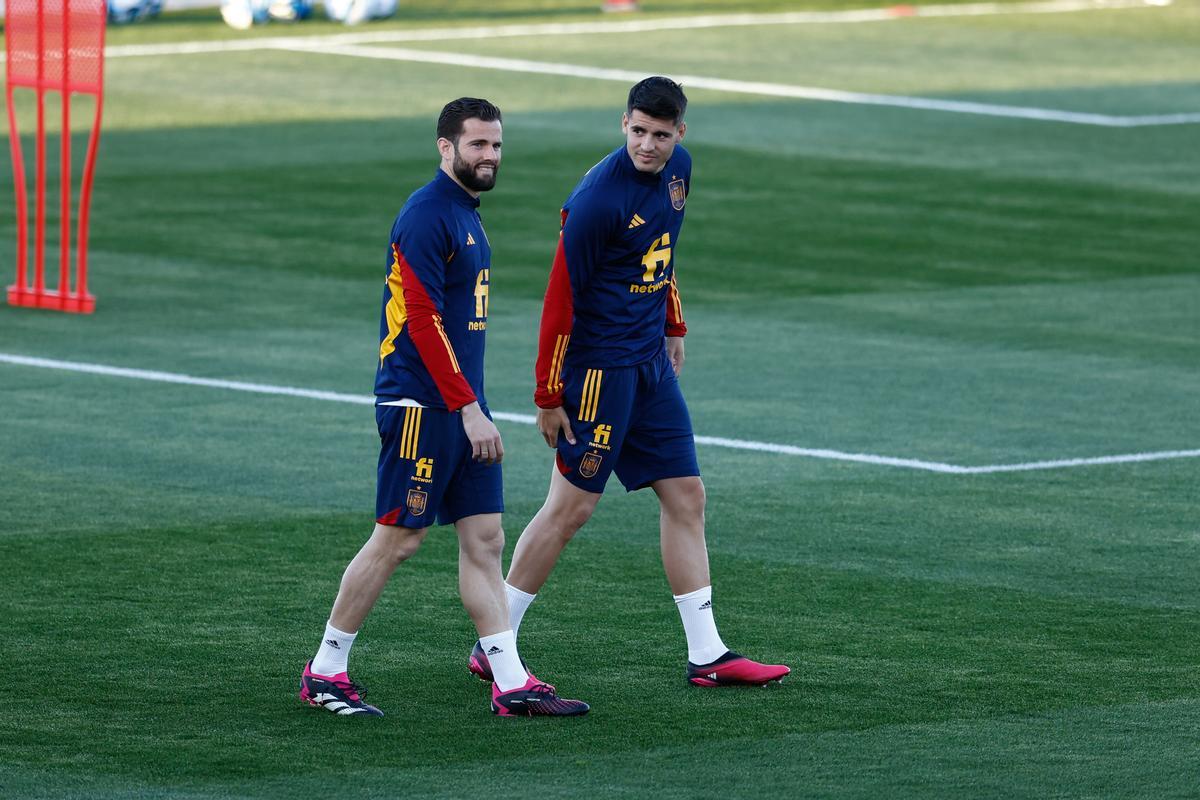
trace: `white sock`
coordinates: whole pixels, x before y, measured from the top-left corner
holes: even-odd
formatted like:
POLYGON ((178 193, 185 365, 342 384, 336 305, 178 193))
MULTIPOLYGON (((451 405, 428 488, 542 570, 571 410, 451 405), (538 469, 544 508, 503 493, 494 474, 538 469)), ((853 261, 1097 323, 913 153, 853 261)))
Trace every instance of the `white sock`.
POLYGON ((505 589, 511 626, 514 638, 518 631, 525 612, 536 597, 536 594, 529 594, 505 582, 505 589))
POLYGON ((684 627, 687 640, 689 662, 698 665, 709 664, 729 651, 718 634, 712 611, 712 587, 708 586, 690 593, 674 597, 684 627))
POLYGON ((510 691, 524 686, 528 679, 528 675, 521 663, 517 650, 515 633, 510 629, 499 633, 480 638, 480 644, 487 657, 493 673, 494 681, 501 691, 510 691))
POLYGON ((312 662, 311 671, 319 675, 328 676, 334 676, 347 671, 347 665, 349 653, 358 632, 348 633, 338 630, 331 623, 327 623, 324 637, 317 653, 312 662))

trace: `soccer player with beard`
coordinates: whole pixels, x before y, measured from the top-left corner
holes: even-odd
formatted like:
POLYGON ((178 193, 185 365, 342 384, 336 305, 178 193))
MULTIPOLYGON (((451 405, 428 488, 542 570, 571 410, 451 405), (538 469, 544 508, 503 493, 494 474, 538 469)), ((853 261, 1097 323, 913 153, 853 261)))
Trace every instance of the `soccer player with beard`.
POLYGON ((501 575, 502 441, 488 411, 483 389, 484 342, 488 312, 491 251, 478 211, 480 193, 493 189, 501 160, 502 126, 500 109, 483 99, 461 98, 444 106, 436 127, 441 166, 434 179, 408 197, 392 228, 383 296, 376 384, 376 417, 380 438, 375 530, 345 570, 319 650, 302 672, 300 700, 338 714, 382 716, 380 709, 363 701, 364 689, 348 679, 347 660, 358 631, 397 566, 416 552, 431 524, 455 524, 459 542, 459 591, 493 668, 492 711, 502 716, 574 716, 588 712, 587 703, 559 698, 553 687, 529 675, 517 651, 501 575))
MULTIPOLYGON (((563 206, 561 233, 545 296, 536 369, 537 424, 547 444, 558 451, 546 502, 519 537, 506 582, 511 626, 514 631, 568 542, 591 516, 613 471, 629 492, 650 486, 660 500, 661 557, 688 642, 687 681, 698 686, 760 685, 780 680, 791 671, 787 666, 757 663, 726 648, 715 626, 704 524, 705 492, 700 476, 690 418, 677 379, 684 363, 684 323, 675 274, 675 255, 691 182, 691 156, 681 145, 687 100, 680 86, 664 77, 650 77, 631 88, 622 122, 625 142, 587 172, 563 206)), ((477 644, 468 663, 473 672, 487 680, 491 671, 486 649, 477 644)))

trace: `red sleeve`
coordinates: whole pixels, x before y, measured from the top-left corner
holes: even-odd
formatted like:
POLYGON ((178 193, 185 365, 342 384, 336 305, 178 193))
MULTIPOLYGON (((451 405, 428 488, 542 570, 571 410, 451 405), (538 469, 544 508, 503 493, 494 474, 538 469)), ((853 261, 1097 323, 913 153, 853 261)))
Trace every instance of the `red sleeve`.
POLYGON ((573 302, 571 282, 568 272, 563 237, 561 233, 545 295, 540 327, 539 347, 535 370, 536 386, 534 396, 535 404, 542 408, 554 408, 562 405, 562 392, 561 373, 573 324, 573 302))
POLYGON ((672 274, 667 301, 666 337, 684 337, 687 332, 687 327, 684 321, 681 303, 674 272, 672 274))
POLYGON ((404 304, 407 314, 407 331, 424 365, 432 377, 449 411, 456 411, 478 399, 463 375, 450 342, 443 328, 440 311, 413 269, 396 244, 393 244, 393 252, 401 273, 404 304))

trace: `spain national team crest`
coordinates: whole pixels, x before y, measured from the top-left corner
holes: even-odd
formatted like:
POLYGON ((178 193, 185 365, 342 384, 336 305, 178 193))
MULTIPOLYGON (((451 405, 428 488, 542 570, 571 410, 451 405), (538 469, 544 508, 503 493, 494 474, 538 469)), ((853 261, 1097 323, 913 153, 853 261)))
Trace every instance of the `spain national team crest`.
POLYGON ((678 211, 682 211, 685 205, 686 197, 685 183, 681 178, 670 182, 669 186, 670 196, 673 208, 678 211))
POLYGON ((580 475, 585 478, 591 478, 596 475, 602 462, 602 456, 596 453, 587 453, 584 456, 580 465, 580 475))
POLYGON ((410 513, 415 516, 420 516, 426 511, 427 496, 427 492, 416 489, 409 489, 407 497, 407 506, 410 513))

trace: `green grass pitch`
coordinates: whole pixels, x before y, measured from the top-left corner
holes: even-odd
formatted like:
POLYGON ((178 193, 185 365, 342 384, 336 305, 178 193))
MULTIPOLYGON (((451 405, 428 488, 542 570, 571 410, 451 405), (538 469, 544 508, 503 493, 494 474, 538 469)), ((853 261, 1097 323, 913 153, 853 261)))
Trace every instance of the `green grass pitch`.
MULTIPOLYGON (((684 639, 659 562, 654 498, 611 489, 525 619, 521 649, 539 673, 594 706, 584 720, 498 720, 464 662, 474 635, 456 596, 454 533, 439 528, 395 578, 365 626, 351 669, 389 716, 348 720, 300 706, 295 684, 318 639, 343 568, 370 530, 377 440, 369 407, 0 364, 0 613, 6 710, 0 717, 0 798, 787 797, 1195 798, 1200 737, 1200 458, 958 475, 702 445, 717 616, 725 641, 745 653, 792 664, 793 677, 769 690, 701 691, 683 683, 684 639)), ((1200 448, 1200 123, 1120 128, 691 89, 688 123, 696 177, 677 260, 689 335, 684 384, 698 434, 972 467, 1200 448)), ((462 94, 486 96, 504 108, 506 149, 499 185, 481 207, 494 250, 487 388, 493 410, 530 413, 536 326, 562 200, 583 172, 617 144, 625 83, 268 49, 236 52, 111 58, 91 232, 93 317, 0 307, 0 353, 367 395, 371 390, 387 232, 397 208, 436 168, 432 121, 443 103, 462 94)), ((1200 112, 1200 8, 1192 1, 1161 7, 563 36, 529 36, 374 45, 1119 116, 1200 112)), ((607 20, 595 2, 410 2, 396 19, 363 30, 607 20)), ((543 499, 551 460, 531 426, 503 422, 509 548, 543 499)), ((234 33, 208 9, 109 32, 111 45, 342 33, 324 21, 234 33)), ((649 0, 636 19, 737 10, 846 9, 851 4, 649 0)), ((15 211, 10 182, 0 189, 0 262, 11 282, 15 211)))

